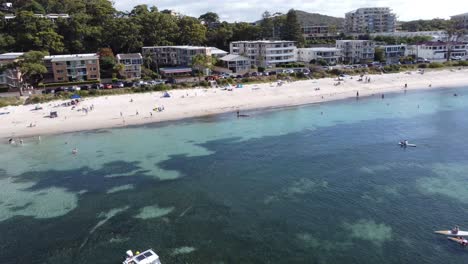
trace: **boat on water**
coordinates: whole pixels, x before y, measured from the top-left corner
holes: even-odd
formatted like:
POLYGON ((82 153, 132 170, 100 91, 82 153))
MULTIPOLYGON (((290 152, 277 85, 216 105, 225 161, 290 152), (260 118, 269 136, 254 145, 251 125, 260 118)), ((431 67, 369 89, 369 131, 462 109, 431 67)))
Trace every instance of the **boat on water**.
POLYGON ((463 246, 467 246, 468 245, 468 241, 465 239, 461 237, 448 237, 448 239, 457 243, 463 246))
POLYGON ((413 144, 400 142, 397 144, 400 145, 402 147, 416 147, 416 144, 413 144))
POLYGON ((456 232, 454 232, 451 230, 442 230, 438 231, 435 231, 435 233, 452 237, 463 237, 468 236, 468 231, 462 231, 460 230, 456 232))
POLYGON ((126 251, 126 258, 124 262, 123 260, 123 264, 161 264, 159 257, 152 249, 150 249, 140 253, 137 251, 135 256, 131 250, 126 251))

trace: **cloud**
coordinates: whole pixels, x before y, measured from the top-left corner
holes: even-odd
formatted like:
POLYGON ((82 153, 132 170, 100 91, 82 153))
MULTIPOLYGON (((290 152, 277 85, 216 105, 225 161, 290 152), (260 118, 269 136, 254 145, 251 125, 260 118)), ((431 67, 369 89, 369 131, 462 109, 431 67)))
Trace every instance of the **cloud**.
POLYGON ((345 13, 361 7, 372 7, 376 6, 385 7, 391 7, 397 14, 400 20, 404 21, 417 19, 446 18, 450 16, 468 11, 468 1, 451 0, 447 0, 441 5, 440 1, 432 0, 413 0, 409 1, 405 0, 310 0, 306 1, 300 0, 291 0, 287 1, 281 0, 206 0, 202 1, 198 0, 183 0, 179 1, 167 0, 114 0, 117 10, 130 11, 135 5, 146 4, 150 6, 155 5, 161 10, 168 9, 177 11, 187 15, 197 17, 209 11, 218 13, 222 19, 230 22, 241 21, 251 22, 260 19, 262 13, 266 10, 273 12, 286 12, 292 8, 309 12, 322 14, 340 17, 344 17, 345 13))

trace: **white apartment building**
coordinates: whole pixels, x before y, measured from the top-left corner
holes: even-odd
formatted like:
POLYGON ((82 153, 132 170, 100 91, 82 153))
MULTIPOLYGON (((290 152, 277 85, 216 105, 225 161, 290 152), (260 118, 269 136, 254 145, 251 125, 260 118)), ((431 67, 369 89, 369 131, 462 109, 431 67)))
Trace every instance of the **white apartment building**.
POLYGON ((448 35, 446 31, 422 31, 414 32, 399 31, 395 32, 384 32, 374 33, 368 34, 373 38, 374 38, 378 36, 385 37, 392 37, 401 38, 405 37, 409 38, 418 37, 431 37, 433 42, 434 41, 447 41, 448 39, 448 35))
POLYGON ((465 59, 467 58, 467 51, 468 45, 460 42, 428 42, 415 45, 415 50, 416 54, 413 54, 418 58, 422 58, 430 61, 431 62, 442 62, 447 61, 450 52, 450 59, 456 60, 465 59))
POLYGON ((401 44, 399 45, 383 45, 377 46, 377 48, 381 48, 383 50, 386 64, 396 64, 400 62, 400 58, 404 57, 406 53, 406 49, 407 45, 401 44))
POLYGON ((305 40, 326 39, 331 39, 336 38, 339 34, 339 29, 336 27, 331 26, 327 25, 302 25, 301 28, 302 33, 305 40))
POLYGON ((335 65, 342 61, 342 53, 341 49, 324 47, 318 47, 314 48, 298 48, 298 61, 303 62, 310 63, 314 63, 320 60, 324 61, 329 65, 335 65))
POLYGON ((375 49, 375 45, 373 41, 367 40, 336 40, 336 48, 342 50, 343 62, 350 64, 354 64, 367 63, 374 61, 375 49))
POLYGON ((345 33, 359 33, 366 34, 364 33, 387 32, 392 32, 396 31, 396 27, 397 23, 396 14, 392 13, 391 9, 387 7, 375 7, 371 8, 361 8, 354 11, 349 12, 345 14, 345 33))
POLYGON ((151 56, 153 63, 157 65, 157 67, 164 66, 191 66, 193 57, 200 54, 207 56, 222 56, 227 54, 227 52, 220 50, 216 48, 209 47, 189 46, 152 46, 150 47, 143 47, 142 50, 143 57, 151 56))
POLYGON ((141 67, 143 63, 143 59, 141 54, 139 53, 133 53, 131 54, 117 54, 116 58, 118 63, 123 64, 125 68, 124 69, 121 73, 121 75, 125 76, 125 78, 130 79, 136 79, 141 78, 141 67))
POLYGON ((247 57, 251 60, 252 64, 261 67, 265 67, 274 66, 280 64, 291 63, 296 61, 297 53, 297 49, 294 41, 271 41, 263 40, 261 41, 239 41, 230 43, 230 53, 236 55, 241 55, 247 57))
POLYGON ((465 29, 468 29, 468 13, 463 13, 465 14, 456 15, 451 17, 451 20, 455 21, 459 27, 461 27, 465 29))

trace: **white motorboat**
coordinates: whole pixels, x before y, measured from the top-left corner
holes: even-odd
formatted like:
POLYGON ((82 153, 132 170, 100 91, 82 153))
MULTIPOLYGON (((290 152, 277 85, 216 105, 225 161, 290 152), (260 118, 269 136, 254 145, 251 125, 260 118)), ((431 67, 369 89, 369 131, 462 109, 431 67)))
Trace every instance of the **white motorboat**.
POLYGON ((152 249, 150 249, 138 254, 138 251, 136 255, 135 256, 131 250, 126 251, 126 258, 124 262, 123 260, 123 264, 161 264, 159 257, 152 249))
POLYGON ((439 231, 435 231, 435 233, 443 235, 457 237, 461 237, 468 236, 468 231, 462 231, 460 230, 456 232, 452 232, 452 230, 441 230, 439 231))

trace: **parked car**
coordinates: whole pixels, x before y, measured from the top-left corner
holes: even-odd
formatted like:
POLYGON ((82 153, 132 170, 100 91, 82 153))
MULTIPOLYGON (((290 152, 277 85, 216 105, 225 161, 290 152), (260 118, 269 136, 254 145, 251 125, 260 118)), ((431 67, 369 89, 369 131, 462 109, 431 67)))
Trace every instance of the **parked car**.
POLYGON ((84 85, 80 86, 80 89, 83 90, 90 90, 91 88, 91 86, 89 85, 84 85))
POLYGON ((294 70, 290 69, 289 69, 284 72, 287 74, 293 74, 294 72, 294 70))
POLYGON ((271 71, 266 73, 268 73, 268 75, 275 75, 278 73, 275 71, 271 71))
POLYGON ((116 82, 113 83, 111 88, 124 88, 124 83, 120 81, 116 82))
POLYGON ((92 84, 91 87, 91 89, 102 89, 103 87, 103 85, 98 83, 94 84, 92 84))
POLYGON ((250 76, 255 77, 259 76, 259 73, 257 72, 252 72, 250 75, 250 76))
POLYGON ((42 91, 42 94, 54 94, 55 92, 55 90, 53 89, 46 89, 42 91))
POLYGON ((107 89, 112 89, 113 88, 112 84, 108 83, 109 84, 104 84, 104 87, 102 88, 107 89))

